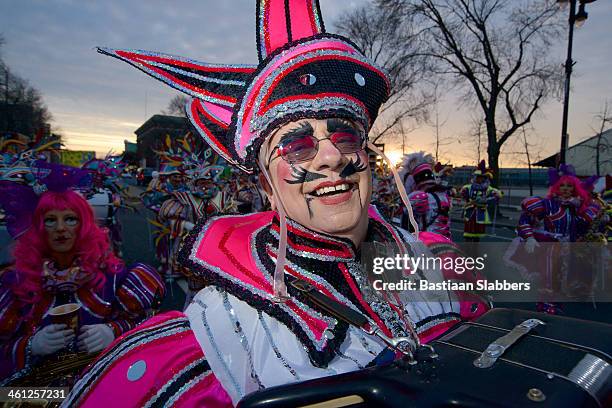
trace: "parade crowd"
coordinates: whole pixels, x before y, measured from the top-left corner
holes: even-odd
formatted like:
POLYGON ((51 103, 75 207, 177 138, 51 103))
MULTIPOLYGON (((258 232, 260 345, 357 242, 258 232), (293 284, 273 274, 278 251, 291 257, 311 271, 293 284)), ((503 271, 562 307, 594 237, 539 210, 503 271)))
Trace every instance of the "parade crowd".
MULTIPOLYGON (((360 258, 362 244, 371 243, 392 246, 398 253, 445 257, 461 256, 450 235, 453 200, 461 200, 465 242, 485 241, 502 193, 491 184, 492 172, 480 161, 466 185, 453 187, 447 179, 453 170, 422 151, 406 155, 397 170, 367 138, 380 106, 390 94, 389 78, 344 37, 325 33, 319 9, 305 1, 270 2, 258 4, 259 66, 212 65, 153 52, 99 48, 99 52, 123 60, 193 97, 187 109, 194 131, 176 139, 166 138, 156 152, 161 164, 138 197, 152 215, 153 235, 137 238, 154 242, 157 265, 123 262, 124 237, 117 209, 135 210, 123 180, 128 168, 119 155, 90 160, 78 168, 49 162, 55 143, 23 143, 6 136, 0 144, 0 205, 2 225, 12 237, 11 260, 0 273, 0 385, 66 385, 72 389, 63 406, 101 406, 114 403, 120 392, 120 406, 232 406, 251 393, 275 386, 354 371, 413 354, 461 321, 471 321, 493 307, 482 294, 456 291, 395 293, 373 290, 360 258), (159 311, 160 304, 176 279, 187 279, 189 292, 183 310, 159 311), (195 136, 206 141, 203 150, 195 150, 195 136), (384 161, 371 167, 369 151, 384 161), (323 308, 313 292, 328 300, 323 308), (363 328, 351 323, 363 320, 363 328)), ((524 251, 537 255, 543 242, 608 242, 611 235, 610 177, 578 179, 570 165, 551 170, 548 195, 523 199, 516 240, 524 251)), ((420 270, 415 276, 432 281, 477 279, 477 273, 458 274, 434 265, 420 270)), ((539 302, 537 309, 552 314, 563 312, 557 303, 539 302)), ((554 278, 559 263, 550 263, 545 270, 554 278)))
MULTIPOLYGON (((219 215, 246 214, 270 210, 270 203, 257 177, 241 173, 228 165, 214 164, 220 160, 211 150, 196 152, 191 150, 191 133, 175 141, 168 140, 158 152, 161 164, 144 190, 138 196, 142 206, 152 211, 153 236, 144 238, 154 241, 158 268, 139 263, 127 267, 120 258, 123 246, 121 225, 116 212, 121 207, 131 210, 134 197, 126 196, 126 166, 119 155, 89 160, 79 168, 49 163, 53 150, 49 145, 35 142, 27 145, 10 138, 3 139, 0 181, 2 224, 15 240, 12 249, 13 262, 2 270, 0 292, 0 334, 3 340, 2 356, 3 384, 18 383, 21 377, 40 378, 42 374, 31 369, 54 361, 65 361, 71 353, 81 359, 80 369, 117 337, 157 312, 167 286, 178 279, 187 279, 188 287, 185 309, 196 294, 208 285, 207 279, 181 264, 178 254, 186 238, 196 225, 219 215), (75 333, 63 324, 53 324, 50 310, 65 304, 78 304, 80 332, 75 333)), ((527 253, 539 252, 539 242, 603 242, 611 238, 610 178, 577 179, 570 165, 550 170, 550 190, 546 197, 527 197, 522 201, 516 241, 522 243, 527 253)), ((451 240, 451 210, 454 198, 463 202, 464 240, 476 242, 486 237, 487 229, 502 193, 490 185, 492 175, 483 161, 476 166, 470 183, 454 187, 447 182, 453 168, 434 162, 432 156, 422 151, 405 155, 398 169, 419 230, 432 232, 451 240)), ((393 174, 387 167, 379 166, 374 170, 372 202, 383 218, 410 231, 414 230, 393 181, 393 174)), ((562 313, 558 304, 539 302, 536 309, 549 313, 562 313)), ((547 252, 547 260, 560 255, 547 252)), ((555 268, 549 264, 550 275, 555 268)))

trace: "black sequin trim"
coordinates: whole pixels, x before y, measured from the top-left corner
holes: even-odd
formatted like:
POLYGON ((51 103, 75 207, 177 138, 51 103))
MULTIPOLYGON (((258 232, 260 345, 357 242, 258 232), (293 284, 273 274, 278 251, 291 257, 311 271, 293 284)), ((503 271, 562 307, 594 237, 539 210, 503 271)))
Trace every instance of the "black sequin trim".
POLYGON ((181 388, 201 375, 211 370, 207 360, 203 360, 183 373, 173 381, 171 385, 162 393, 157 397, 155 402, 151 404, 151 408, 165 407, 170 398, 174 397, 176 393, 180 392, 181 388))

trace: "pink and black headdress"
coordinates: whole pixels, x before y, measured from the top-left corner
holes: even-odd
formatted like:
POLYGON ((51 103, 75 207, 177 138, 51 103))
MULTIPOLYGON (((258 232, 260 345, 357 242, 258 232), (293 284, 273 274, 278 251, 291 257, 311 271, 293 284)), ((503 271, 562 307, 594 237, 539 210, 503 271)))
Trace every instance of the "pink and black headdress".
POLYGON ((390 86, 388 77, 349 40, 338 35, 326 34, 317 0, 257 0, 256 37, 259 62, 258 66, 209 64, 154 52, 98 48, 99 52, 121 59, 192 97, 186 108, 191 123, 208 144, 229 162, 248 172, 255 168, 259 148, 270 131, 287 122, 305 118, 342 117, 358 121, 369 131, 377 115, 379 108, 389 95, 390 86))
POLYGON ((435 182, 433 170, 434 161, 432 156, 422 151, 417 152, 405 155, 400 166, 399 174, 404 184, 406 191, 410 192, 421 187, 426 184, 434 184, 435 182))
MULTIPOLYGON (((192 97, 186 108, 190 121, 197 131, 216 152, 230 163, 249 173, 263 160, 259 157, 260 146, 273 130, 287 123, 301 119, 338 117, 352 120, 361 124, 367 132, 372 127, 380 107, 390 94, 390 81, 386 74, 371 61, 348 39, 338 35, 326 33, 317 0, 257 0, 256 15, 256 37, 259 65, 221 65, 204 63, 154 52, 98 48, 99 52, 124 60, 139 69, 192 97)), ((280 220, 280 239, 274 277, 274 297, 281 302, 287 295, 283 275, 286 246, 286 215, 279 196, 277 208, 280 220)), ((404 188, 399 188, 400 196, 407 207, 416 235, 418 231, 404 188)), ((371 143, 367 143, 369 148, 390 162, 383 153, 371 143)), ((261 165, 262 171, 274 191, 265 166, 261 165)), ((395 169, 391 167, 397 184, 401 186, 401 181, 395 169)))

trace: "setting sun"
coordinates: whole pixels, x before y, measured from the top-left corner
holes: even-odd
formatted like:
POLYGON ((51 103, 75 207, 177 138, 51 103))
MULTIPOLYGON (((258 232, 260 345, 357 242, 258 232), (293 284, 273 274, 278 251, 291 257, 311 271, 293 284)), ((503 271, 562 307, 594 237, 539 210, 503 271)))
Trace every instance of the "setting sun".
POLYGON ((387 153, 387 156, 393 165, 393 166, 397 166, 401 161, 402 159, 402 155, 401 151, 389 151, 391 152, 387 153))

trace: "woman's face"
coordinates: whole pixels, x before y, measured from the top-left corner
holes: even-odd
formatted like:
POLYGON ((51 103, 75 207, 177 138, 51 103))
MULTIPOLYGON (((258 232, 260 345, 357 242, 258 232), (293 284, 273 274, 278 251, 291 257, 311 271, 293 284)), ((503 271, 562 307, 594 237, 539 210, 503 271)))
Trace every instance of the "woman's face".
POLYGON ((565 182, 559 185, 559 191, 561 198, 566 199, 567 199, 571 198, 574 194, 574 187, 571 183, 565 182))
MULTIPOLYGON (((338 119, 306 119, 284 125, 272 134, 266 149, 264 159, 268 165, 271 180, 281 197, 283 205, 289 218, 315 231, 351 238, 357 245, 367 229, 367 211, 371 196, 371 175, 366 150, 359 148, 355 153, 342 153, 336 145, 347 144, 355 135, 364 138, 365 133, 362 127, 350 121, 338 119), (296 143, 304 149, 312 149, 316 144, 315 140, 305 141, 312 136, 318 140, 318 149, 315 155, 309 160, 291 163, 281 157, 279 147, 286 146, 290 143, 296 143), (336 146, 330 139, 334 138, 336 146)), ((275 197, 270 199, 276 209, 275 197)), ((301 149, 295 149, 298 155, 301 149)))
POLYGON ((47 234, 47 243, 52 253, 67 253, 73 250, 74 248, 80 224, 80 220, 77 214, 72 210, 52 210, 45 213, 43 219, 44 228, 47 234))

